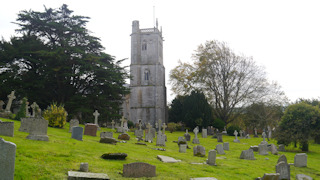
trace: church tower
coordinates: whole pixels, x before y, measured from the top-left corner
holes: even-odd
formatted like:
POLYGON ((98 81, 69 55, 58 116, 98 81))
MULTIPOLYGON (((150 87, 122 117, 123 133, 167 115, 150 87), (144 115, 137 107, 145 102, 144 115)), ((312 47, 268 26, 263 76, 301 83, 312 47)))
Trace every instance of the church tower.
POLYGON ((145 29, 139 29, 139 21, 132 21, 131 48, 131 53, 130 76, 131 74, 130 87, 131 92, 130 95, 130 120, 136 124, 141 119, 144 124, 150 123, 153 127, 160 118, 162 122, 166 121, 166 97, 165 74, 165 69, 163 63, 163 41, 162 32, 157 27, 145 29))

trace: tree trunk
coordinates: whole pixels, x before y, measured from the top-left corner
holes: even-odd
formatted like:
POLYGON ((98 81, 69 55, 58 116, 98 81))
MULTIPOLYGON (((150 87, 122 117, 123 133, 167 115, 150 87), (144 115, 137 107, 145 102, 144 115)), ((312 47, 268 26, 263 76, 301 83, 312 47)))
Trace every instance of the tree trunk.
POLYGON ((308 143, 306 142, 304 143, 302 143, 302 145, 301 150, 304 151, 308 151, 308 143))

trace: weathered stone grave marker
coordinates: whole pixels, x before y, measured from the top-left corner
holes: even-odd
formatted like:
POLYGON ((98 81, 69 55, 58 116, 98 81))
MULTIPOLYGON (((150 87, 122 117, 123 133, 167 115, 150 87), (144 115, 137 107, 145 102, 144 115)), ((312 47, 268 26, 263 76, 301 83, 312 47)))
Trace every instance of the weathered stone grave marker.
POLYGON ((226 153, 224 152, 222 144, 217 144, 216 146, 216 150, 218 154, 222 154, 222 155, 226 153))
POLYGON ((14 135, 14 122, 0 122, 0 135, 13 137, 14 135))
POLYGON ((216 151, 214 150, 210 150, 208 154, 208 157, 207 164, 216 166, 216 151))
POLYGON ((88 123, 85 125, 84 135, 95 136, 96 136, 97 130, 98 130, 98 126, 96 124, 88 123))
POLYGON ((205 156, 205 147, 201 146, 202 145, 198 145, 193 147, 193 152, 194 156, 198 156, 203 157, 205 156))
POLYGON ((202 138, 207 138, 207 129, 202 129, 202 138))
POLYGON ((81 141, 82 141, 83 135, 83 128, 78 126, 74 126, 73 128, 72 126, 72 134, 71 138, 81 141))
POLYGON ((297 167, 307 167, 307 154, 305 153, 299 153, 295 155, 294 160, 294 166, 297 167))
POLYGON ((49 137, 47 135, 48 121, 43 118, 33 118, 29 119, 30 124, 31 124, 28 129, 29 133, 29 136, 28 134, 27 139, 43 141, 48 141, 49 139, 49 137))
POLYGON ((16 146, 14 143, 6 141, 2 138, 0 136, 0 178, 4 178, 6 180, 13 180, 14 178, 15 162, 16 150, 16 146))
POLYGON ((79 126, 79 121, 76 119, 71 119, 69 123, 69 132, 72 132, 72 127, 76 127, 79 126))
POLYGON ((243 150, 240 156, 240 159, 253 160, 257 160, 254 158, 254 154, 252 149, 247 149, 249 150, 243 150))
POLYGON ((233 141, 233 142, 240 143, 240 141, 237 137, 238 133, 236 129, 234 132, 235 138, 233 141))
POLYGON ((199 140, 197 136, 197 135, 199 131, 197 126, 193 131, 195 135, 195 136, 192 142, 194 144, 200 144, 199 140))
POLYGON ((223 145, 223 150, 229 150, 229 142, 224 142, 223 145))
POLYGON ((190 141, 191 139, 190 133, 189 135, 187 128, 186 130, 186 134, 185 132, 184 136, 186 140, 186 141, 190 141))
POLYGON ((123 176, 126 177, 138 178, 141 177, 155 177, 156 175, 156 166, 148 164, 149 163, 136 162, 135 163, 125 164, 123 166, 123 176))
POLYGON ((13 100, 16 98, 14 94, 15 94, 15 91, 11 91, 11 95, 10 93, 7 97, 8 97, 8 102, 5 109, 5 112, 10 113, 11 113, 11 109, 10 111, 12 104, 13 100))
POLYGON ((95 124, 98 126, 98 118, 100 115, 100 114, 96 109, 95 112, 93 114, 94 118, 95 116, 94 123, 95 124))

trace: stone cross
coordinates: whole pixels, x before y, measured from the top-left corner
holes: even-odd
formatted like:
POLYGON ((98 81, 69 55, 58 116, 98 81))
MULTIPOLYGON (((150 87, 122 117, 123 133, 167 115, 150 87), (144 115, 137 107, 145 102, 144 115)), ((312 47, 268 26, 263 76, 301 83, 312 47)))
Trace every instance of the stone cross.
POLYGON ((0 101, 0 111, 3 110, 3 105, 5 104, 1 99, 0 101))
POLYGON ((16 97, 14 95, 15 91, 12 91, 10 95, 6 96, 8 97, 8 103, 7 103, 5 111, 8 112, 12 112, 10 111, 12 103, 12 102, 16 97))
POLYGON ((244 131, 240 130, 240 135, 241 139, 243 136, 243 132, 244 131))
POLYGON ((193 131, 195 135, 195 139, 197 139, 197 135, 199 131, 197 126, 193 131))
POLYGON ((35 117, 36 111, 36 109, 38 106, 36 102, 35 102, 31 105, 32 111, 32 117, 35 117))
POLYGON ((157 129, 158 127, 158 123, 156 121, 155 126, 157 129))
POLYGON ((140 119, 139 121, 139 129, 140 131, 142 127, 142 123, 140 119))
POLYGON ((124 116, 122 116, 121 123, 121 129, 124 125, 124 123, 125 119, 124 116))
POLYGON ((112 129, 114 129, 115 121, 113 119, 111 123, 112 125, 112 129))
POLYGON ((163 130, 163 134, 165 134, 165 128, 167 127, 165 123, 164 122, 162 126, 163 130))
POLYGON ((234 131, 235 139, 237 139, 238 132, 237 131, 237 130, 234 131))
POLYGON ((188 129, 186 129, 186 134, 188 134, 188 129))
POLYGON ((255 126, 254 131, 255 131, 255 135, 257 135, 257 128, 255 126))
POLYGON ((148 132, 150 135, 151 131, 151 127, 152 127, 149 122, 146 127, 148 128, 148 132))
POLYGON ((268 128, 268 138, 272 138, 272 130, 270 126, 266 127, 268 128))
POLYGON ((265 142, 266 133, 264 132, 262 133, 263 141, 265 142))
POLYGON ((31 116, 29 114, 29 102, 26 102, 26 117, 27 117, 31 116))
POLYGON ((97 112, 99 111, 95 110, 95 112, 93 114, 94 118, 95 116, 94 124, 98 125, 98 116, 101 114, 97 112))
POLYGON ((158 121, 159 128, 158 130, 160 133, 161 129, 161 124, 162 122, 160 118, 158 121))

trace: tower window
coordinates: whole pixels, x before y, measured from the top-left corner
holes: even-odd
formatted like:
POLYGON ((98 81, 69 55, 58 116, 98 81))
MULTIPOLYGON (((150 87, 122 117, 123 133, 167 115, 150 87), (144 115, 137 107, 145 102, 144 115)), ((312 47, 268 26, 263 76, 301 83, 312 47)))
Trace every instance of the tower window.
POLYGON ((149 76, 150 76, 149 70, 145 70, 144 75, 144 77, 145 75, 144 80, 148 81, 149 80, 149 76))
POLYGON ((147 50, 147 43, 143 43, 142 46, 142 50, 147 50))

